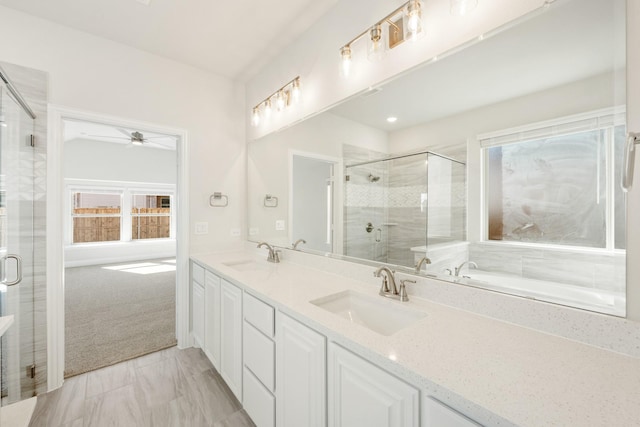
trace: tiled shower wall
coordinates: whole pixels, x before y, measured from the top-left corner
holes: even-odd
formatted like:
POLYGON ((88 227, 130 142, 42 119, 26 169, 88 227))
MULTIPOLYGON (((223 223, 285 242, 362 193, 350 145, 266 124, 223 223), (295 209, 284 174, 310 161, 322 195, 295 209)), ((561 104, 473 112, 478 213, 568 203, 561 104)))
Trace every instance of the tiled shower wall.
MULTIPOLYGON (((345 173, 348 177, 345 181, 344 226, 344 254, 353 257, 383 262, 387 262, 387 246, 388 236, 386 223, 388 224, 386 204, 389 176, 386 162, 377 162, 366 165, 345 169, 345 173), (369 179, 370 175, 379 179, 374 182, 369 179), (367 231, 367 226, 371 222, 370 231, 367 231)), ((349 145, 343 144, 343 156, 345 165, 352 164, 385 157, 387 154, 349 145)))
MULTIPOLYGON (((33 312, 34 342, 36 373, 36 392, 39 394, 47 391, 47 349, 46 304, 46 211, 47 113, 48 75, 44 72, 12 64, 0 62, 0 64, 36 115, 34 130, 36 145, 33 152, 34 179, 33 192, 33 257, 32 261, 33 269, 33 299, 24 299, 21 303, 21 316, 33 312)), ((30 278, 25 274, 25 281, 30 278)))

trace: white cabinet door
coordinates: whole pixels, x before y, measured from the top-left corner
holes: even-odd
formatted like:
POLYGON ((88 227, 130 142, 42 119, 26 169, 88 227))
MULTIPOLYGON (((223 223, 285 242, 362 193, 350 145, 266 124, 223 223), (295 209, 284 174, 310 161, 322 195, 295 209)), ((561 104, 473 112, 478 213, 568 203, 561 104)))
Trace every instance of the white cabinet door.
POLYGON ((223 378, 238 400, 242 403, 242 290, 225 280, 221 280, 221 344, 220 373, 223 378))
POLYGON ((328 399, 329 427, 419 427, 419 391, 406 383, 358 356, 331 342, 329 346, 328 377, 328 399))
POLYGON ((204 339, 204 289, 202 285, 196 281, 192 281, 192 331, 196 347, 203 347, 204 339))
POLYGON ((276 316, 276 412, 277 426, 282 427, 316 426, 321 427, 326 426, 326 404, 325 351, 326 345, 324 336, 285 315, 278 312, 276 316))
POLYGON ((204 300, 205 300, 204 317, 205 326, 204 327, 204 349, 205 353, 217 370, 220 371, 220 348, 221 338, 220 334, 221 330, 220 302, 221 296, 221 281, 219 277, 206 270, 205 275, 204 300))
POLYGON ((423 427, 482 427, 473 421, 437 400, 431 397, 424 398, 423 409, 423 427))
POLYGON ((243 378, 243 391, 244 397, 243 406, 245 410, 257 427, 275 427, 275 400, 273 396, 253 374, 252 372, 245 368, 243 378))

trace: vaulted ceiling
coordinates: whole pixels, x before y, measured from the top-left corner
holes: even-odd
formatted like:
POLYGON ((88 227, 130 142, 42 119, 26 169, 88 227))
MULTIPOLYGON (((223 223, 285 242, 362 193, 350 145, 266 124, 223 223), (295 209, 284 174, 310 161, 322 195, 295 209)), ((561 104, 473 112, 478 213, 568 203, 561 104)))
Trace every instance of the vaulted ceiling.
POLYGON ((271 59, 322 16, 337 0, 163 0, 0 0, 0 5, 8 7, 95 35, 99 36, 237 80, 243 81, 253 76, 271 59))

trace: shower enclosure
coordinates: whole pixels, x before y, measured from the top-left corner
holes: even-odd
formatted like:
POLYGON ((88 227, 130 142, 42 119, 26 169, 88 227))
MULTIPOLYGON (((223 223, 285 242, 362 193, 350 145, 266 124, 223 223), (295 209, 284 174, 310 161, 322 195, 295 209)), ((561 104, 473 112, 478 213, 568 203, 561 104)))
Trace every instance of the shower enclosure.
POLYGON ((1 338, 0 345, 0 378, 1 402, 3 406, 34 396, 35 391, 34 304, 34 157, 32 138, 34 132, 35 116, 14 87, 4 71, 0 67, 0 316, 13 316, 13 323, 1 338))
POLYGON ((344 255, 381 262, 411 267, 422 257, 427 256, 434 262, 428 269, 433 269, 440 264, 448 266, 466 258, 466 206, 465 163, 436 153, 427 151, 416 154, 397 156, 346 165, 344 217, 344 255))

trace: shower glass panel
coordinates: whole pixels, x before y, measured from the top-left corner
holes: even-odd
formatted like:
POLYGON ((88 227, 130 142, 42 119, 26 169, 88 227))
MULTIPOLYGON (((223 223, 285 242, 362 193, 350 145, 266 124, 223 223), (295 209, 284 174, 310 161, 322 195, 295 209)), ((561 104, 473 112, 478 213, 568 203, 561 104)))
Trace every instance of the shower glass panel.
POLYGON ((0 357, 1 365, 0 378, 2 405, 10 404, 33 396, 35 391, 35 382, 31 374, 34 363, 34 317, 33 232, 34 154, 30 142, 34 129, 34 121, 11 96, 3 82, 0 82, 0 115, 3 119, 0 123, 0 316, 14 316, 14 322, 5 333, 0 342, 0 357))
POLYGON ((465 242, 466 201, 465 192, 465 164, 430 152, 419 153, 360 163, 346 166, 346 181, 344 219, 344 253, 349 256, 402 266, 413 267, 420 258, 431 255, 432 249, 449 257, 442 260, 443 265, 450 266, 451 259, 451 250, 445 253, 441 249, 457 245, 466 251, 465 242))
POLYGON ((431 153, 429 152, 427 174, 428 180, 426 201, 428 222, 426 255, 430 260, 432 264, 426 267, 430 272, 442 272, 460 264, 468 259, 468 243, 466 239, 466 168, 463 163, 431 153))

